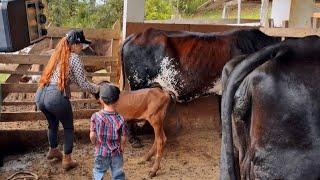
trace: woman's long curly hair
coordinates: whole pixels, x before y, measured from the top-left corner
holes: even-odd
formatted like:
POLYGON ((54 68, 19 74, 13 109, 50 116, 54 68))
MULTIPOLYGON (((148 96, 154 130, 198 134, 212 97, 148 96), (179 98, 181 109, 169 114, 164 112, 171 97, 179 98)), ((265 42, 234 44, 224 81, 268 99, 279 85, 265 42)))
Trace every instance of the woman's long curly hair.
POLYGON ((50 83, 50 79, 57 65, 60 65, 60 71, 58 81, 58 86, 59 90, 63 91, 65 89, 67 81, 67 78, 69 74, 69 59, 71 51, 71 49, 67 41, 66 36, 59 41, 59 42, 56 47, 54 52, 51 56, 49 61, 44 70, 40 79, 39 86, 43 88, 45 86, 50 83))

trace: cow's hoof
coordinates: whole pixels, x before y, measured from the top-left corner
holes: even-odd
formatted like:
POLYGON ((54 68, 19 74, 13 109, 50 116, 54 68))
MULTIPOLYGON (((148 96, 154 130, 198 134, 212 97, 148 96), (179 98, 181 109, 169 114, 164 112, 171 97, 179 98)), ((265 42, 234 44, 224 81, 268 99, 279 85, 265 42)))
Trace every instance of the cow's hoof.
POLYGON ((133 148, 141 148, 145 145, 142 144, 140 139, 139 138, 135 138, 133 137, 129 139, 129 142, 133 148))
POLYGON ((156 171, 150 171, 149 174, 150 179, 151 178, 156 176, 156 171))

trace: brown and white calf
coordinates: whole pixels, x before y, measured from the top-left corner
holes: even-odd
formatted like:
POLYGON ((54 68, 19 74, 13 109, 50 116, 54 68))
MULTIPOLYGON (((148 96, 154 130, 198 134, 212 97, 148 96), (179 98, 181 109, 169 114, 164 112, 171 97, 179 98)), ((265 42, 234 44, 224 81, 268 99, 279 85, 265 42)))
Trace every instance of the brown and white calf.
POLYGON ((171 101, 170 93, 159 88, 148 88, 135 91, 121 91, 119 99, 115 105, 115 108, 118 113, 124 117, 125 121, 139 121, 144 120, 148 121, 154 130, 155 138, 154 142, 151 148, 142 160, 149 161, 154 154, 155 156, 155 161, 153 165, 152 169, 148 175, 152 177, 155 176, 157 172, 160 167, 160 162, 163 155, 163 149, 167 139, 164 130, 164 121, 168 107, 171 101))

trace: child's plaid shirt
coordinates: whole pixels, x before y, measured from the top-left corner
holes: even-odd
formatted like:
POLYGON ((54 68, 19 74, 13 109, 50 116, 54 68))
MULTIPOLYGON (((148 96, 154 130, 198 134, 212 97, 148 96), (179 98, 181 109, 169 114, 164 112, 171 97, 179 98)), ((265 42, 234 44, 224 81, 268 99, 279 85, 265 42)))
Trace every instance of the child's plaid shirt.
POLYGON ((100 110, 92 115, 91 119, 90 130, 91 131, 95 132, 97 136, 97 140, 95 148, 95 156, 113 156, 121 154, 120 144, 120 140, 121 136, 126 136, 127 132, 124 119, 122 116, 115 112, 109 112, 104 110, 100 110))

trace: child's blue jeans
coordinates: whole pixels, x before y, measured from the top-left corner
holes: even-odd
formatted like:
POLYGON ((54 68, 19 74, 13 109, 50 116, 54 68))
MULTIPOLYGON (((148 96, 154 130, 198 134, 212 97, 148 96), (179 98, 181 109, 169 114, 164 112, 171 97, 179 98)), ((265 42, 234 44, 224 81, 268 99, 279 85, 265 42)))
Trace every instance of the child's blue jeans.
POLYGON ((94 164, 93 172, 93 176, 94 180, 102 180, 105 172, 106 172, 110 167, 112 180, 123 180, 125 179, 125 175, 123 169, 123 156, 121 155, 115 155, 117 156, 110 157, 96 156, 94 164))

